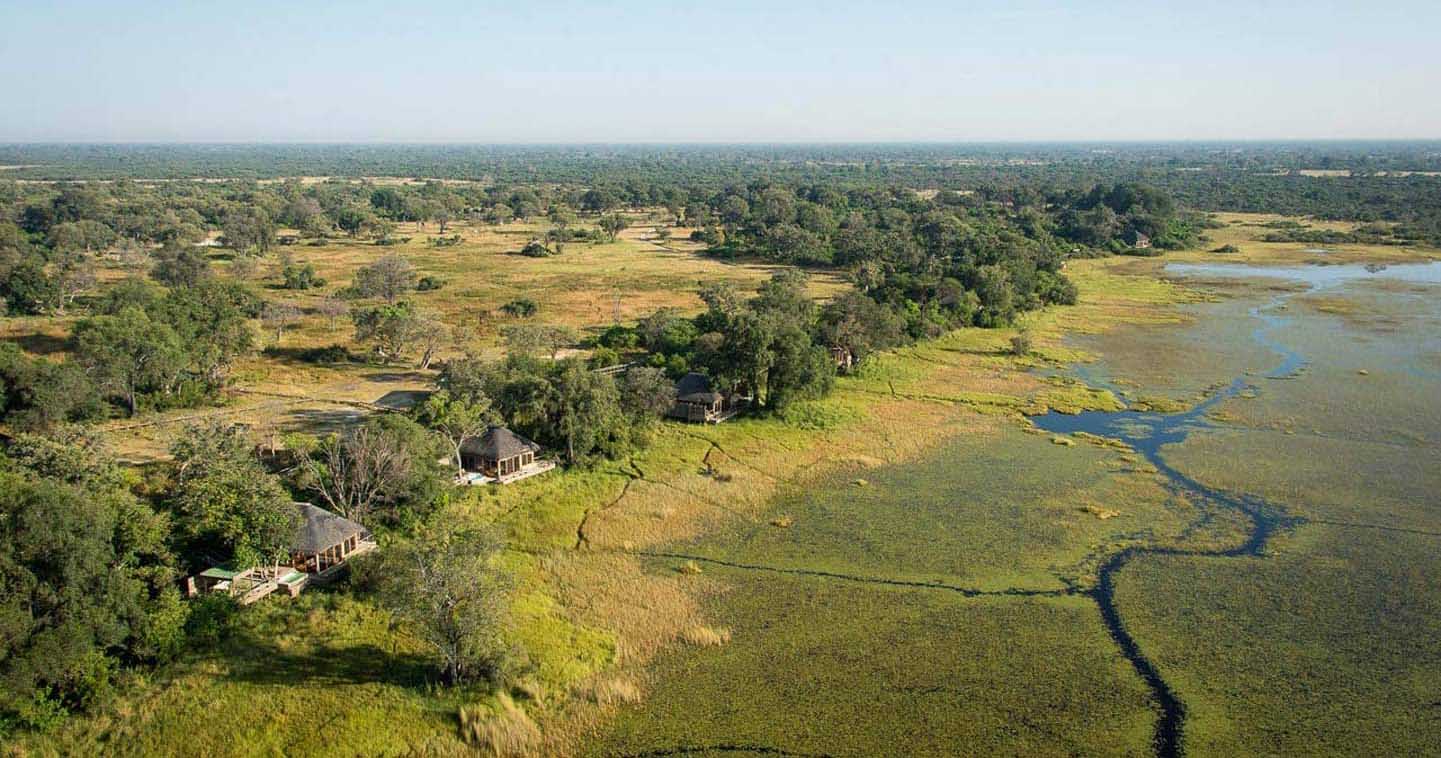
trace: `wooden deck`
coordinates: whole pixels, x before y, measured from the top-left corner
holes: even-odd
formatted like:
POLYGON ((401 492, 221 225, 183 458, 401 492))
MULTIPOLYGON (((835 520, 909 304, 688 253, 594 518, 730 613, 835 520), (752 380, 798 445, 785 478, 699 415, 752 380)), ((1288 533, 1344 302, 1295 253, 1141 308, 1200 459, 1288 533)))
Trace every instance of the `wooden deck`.
POLYGON ((486 484, 509 484, 556 469, 557 464, 553 461, 547 460, 537 460, 532 463, 522 467, 516 471, 499 477, 492 477, 476 472, 467 471, 464 475, 457 477, 456 483, 463 486, 472 486, 486 484))

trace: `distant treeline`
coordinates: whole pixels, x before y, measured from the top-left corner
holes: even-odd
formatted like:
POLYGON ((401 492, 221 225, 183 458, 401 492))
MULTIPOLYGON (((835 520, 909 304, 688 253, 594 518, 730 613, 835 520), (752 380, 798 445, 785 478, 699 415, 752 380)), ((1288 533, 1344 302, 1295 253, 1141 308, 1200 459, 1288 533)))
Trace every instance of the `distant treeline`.
POLYGON ((0 197, 18 192, 8 180, 133 179, 172 180, 267 179, 304 176, 415 177, 469 181, 488 186, 604 187, 632 205, 663 203, 669 187, 710 192, 760 182, 790 185, 820 184, 839 190, 894 187, 1003 193, 1024 189, 1049 193, 1084 191, 1095 184, 1144 183, 1167 192, 1183 207, 1202 210, 1270 212, 1349 220, 1394 222, 1404 226, 1401 238, 1436 243, 1441 235, 1441 142, 1317 142, 1311 143, 1037 144, 979 145, 901 144, 843 145, 581 145, 569 146, 381 145, 0 145, 0 197), (1335 171, 1339 175, 1300 175, 1303 170, 1335 171))

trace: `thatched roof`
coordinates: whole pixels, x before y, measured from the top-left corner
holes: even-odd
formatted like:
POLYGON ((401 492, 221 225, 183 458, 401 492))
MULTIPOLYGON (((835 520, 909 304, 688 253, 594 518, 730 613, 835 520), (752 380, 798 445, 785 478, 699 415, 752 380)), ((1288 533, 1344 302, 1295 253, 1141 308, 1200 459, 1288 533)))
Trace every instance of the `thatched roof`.
POLYGON ((464 454, 477 456, 489 460, 501 460, 511 458, 527 452, 537 452, 542 449, 539 445, 505 428, 506 427, 491 427, 481 436, 468 438, 462 443, 461 450, 464 454))
POLYGON ((701 403, 709 404, 722 400, 723 396, 713 390, 709 379, 703 374, 692 372, 687 374, 677 383, 676 390, 677 400, 682 402, 701 403))
POLYGON ((350 537, 367 534, 367 530, 360 524, 308 503, 293 503, 299 511, 300 518, 291 546, 292 550, 306 554, 312 554, 320 552, 343 542, 350 537))

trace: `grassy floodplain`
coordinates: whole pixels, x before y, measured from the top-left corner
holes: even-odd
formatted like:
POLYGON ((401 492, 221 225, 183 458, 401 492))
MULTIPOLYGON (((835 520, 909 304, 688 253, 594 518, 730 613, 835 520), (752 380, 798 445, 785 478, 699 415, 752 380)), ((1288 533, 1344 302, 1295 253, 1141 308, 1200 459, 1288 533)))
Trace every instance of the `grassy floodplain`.
MULTIPOLYGON (((640 554, 725 526, 762 521, 783 489, 822 475, 844 475, 917 458, 963 432, 979 436, 1001 431, 1016 444, 1061 453, 1046 437, 1016 433, 1023 410, 1120 406, 1113 394, 1029 373, 1037 364, 1070 362, 1081 355, 1060 340, 1071 329, 1101 330, 1129 315, 1164 321, 1166 304, 1187 296, 1179 287, 1110 272, 1113 261, 1086 261, 1075 266, 1086 301, 1079 307, 1034 316, 1038 355, 1020 360, 1005 353, 1010 331, 968 330, 882 358, 827 400, 805 404, 786 419, 746 420, 711 428, 665 425, 652 446, 630 459, 589 471, 569 471, 492 493, 478 493, 454 505, 454 517, 500 521, 512 531, 512 561, 522 579, 514 637, 528 649, 530 676, 525 709, 545 727, 551 750, 577 750, 598 718, 615 710, 615 682, 651 686, 645 664, 663 650, 694 646, 684 640, 699 628, 724 627, 704 604, 727 586, 717 575, 685 575, 640 554)), ((315 728, 315 724, 344 722, 394 725, 395 742, 378 743, 380 753, 402 741, 428 754, 465 753, 455 718, 458 703, 454 694, 429 695, 400 676, 378 676, 373 672, 400 671, 418 643, 362 614, 342 597, 319 594, 303 603, 268 606, 256 622, 286 629, 290 655, 275 656, 269 646, 234 645, 202 660, 188 661, 130 685, 139 693, 110 712, 70 722, 55 734, 21 747, 37 754, 112 752, 122 754, 184 753, 186 725, 206 718, 213 743, 240 752, 259 752, 294 743, 329 749, 347 742, 346 733, 315 728), (262 722, 270 726, 265 741, 247 742, 262 722), (286 673, 299 666, 310 673, 293 679, 286 673)), ((1091 519, 1112 526, 1104 539, 1125 539, 1136 525, 1053 506, 1058 519, 1081 525, 1062 562, 1074 564, 1086 552, 1091 519)), ((1095 482, 1097 470, 1125 467, 1122 451, 1074 447, 1080 478, 1095 482)))
MULTIPOLYGON (((474 492, 452 505, 451 518, 498 521, 512 533, 510 559, 522 581, 512 637, 526 648, 528 675, 513 696, 545 732, 544 752, 598 754, 686 751, 719 755, 764 749, 839 755, 905 753, 1148 754, 1157 713, 1147 689, 1107 635, 1088 596, 1098 558, 1128 545, 1158 544, 1210 550, 1240 541, 1247 524, 1222 516, 1195 530, 1199 505, 1168 491, 1142 460, 1103 441, 1030 434, 1022 416, 1045 408, 1118 410, 1123 394, 1136 403, 1188 403, 1237 371, 1263 372, 1273 357, 1245 342, 1247 306, 1271 298, 1273 286, 1187 288, 1159 277, 1161 261, 1114 258, 1070 262, 1082 304, 1029 316, 1037 354, 1023 359, 1006 354, 1009 331, 966 330, 882 357, 824 401, 805 403, 782 419, 742 420, 717 427, 664 426, 649 449, 591 471, 567 471, 494 492, 474 492), (1100 356, 1091 375, 1116 391, 1093 389, 1059 369, 1100 356), (1172 380, 1143 370, 1173 360, 1172 380), (1181 361, 1170 334, 1194 350, 1181 361)), ((1260 559, 1146 558, 1120 573, 1116 599, 1133 635, 1187 705, 1186 750, 1193 755, 1345 749, 1374 743, 1414 753, 1429 745, 1424 706, 1439 669, 1431 658, 1401 655, 1433 634, 1434 538, 1420 533, 1386 543, 1387 532, 1312 523, 1284 535, 1260 559), (1291 728, 1299 719, 1332 719, 1349 704, 1357 729, 1291 728), (1384 636, 1383 655, 1369 662, 1356 642, 1369 632, 1384 636), (1375 607, 1349 602, 1376 592, 1387 623, 1368 628, 1375 607), (1400 670, 1405 686, 1371 699, 1400 670)), ((294 603, 262 605, 230 645, 125 685, 135 692, 112 709, 13 748, 23 754, 343 753, 469 755, 456 714, 461 706, 502 709, 489 698, 421 687, 414 657, 420 646, 382 616, 340 593, 314 593, 294 603), (358 749, 354 734, 376 735, 358 749)), ((1285 433, 1261 412, 1307 382, 1262 383, 1258 397, 1228 401, 1217 413, 1227 424, 1166 452, 1169 461, 1212 487, 1261 495, 1318 522, 1390 516, 1376 525, 1434 529, 1423 467, 1435 448, 1377 447, 1350 491, 1297 465, 1295 481, 1272 476, 1289 457, 1312 455, 1316 472, 1357 449, 1345 438, 1285 433), (1392 478, 1376 477, 1399 456, 1411 461, 1392 478)), ((347 368, 302 379, 313 388, 347 388, 360 400, 402 383, 347 368)), ((1224 260, 1293 261, 1312 255, 1242 238, 1256 230, 1235 223, 1241 251, 1224 260)), ((257 383, 282 368, 262 360, 253 369, 257 383)), ((693 286, 664 295, 689 308, 693 286)), ((305 333, 294 344, 328 344, 325 335, 305 333)), ((749 270, 711 262, 720 276, 749 270)), ((1186 253, 1180 259, 1215 260, 1223 254, 1186 253)), ((509 291, 476 298, 492 307, 509 291)))

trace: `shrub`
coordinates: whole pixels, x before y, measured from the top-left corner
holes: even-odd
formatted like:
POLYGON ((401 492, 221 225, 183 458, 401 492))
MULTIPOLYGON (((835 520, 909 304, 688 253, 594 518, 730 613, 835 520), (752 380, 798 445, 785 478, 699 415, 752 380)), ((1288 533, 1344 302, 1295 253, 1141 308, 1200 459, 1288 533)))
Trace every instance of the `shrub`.
POLYGON ((520 298, 511 301, 502 306, 500 310, 507 315, 516 318, 528 318, 534 316, 538 312, 539 308, 538 304, 531 298, 520 298))
POLYGON ((1010 338, 1010 347, 1012 355, 1022 356, 1029 355, 1033 349, 1032 338, 1028 332, 1023 331, 1018 333, 1010 338))
POLYGON ((307 264, 303 266, 288 265, 284 267, 282 274, 284 280, 283 287, 290 290, 307 290, 324 286, 325 280, 318 276, 313 265, 307 264))
POLYGON ((189 601, 190 608, 185 627, 186 637, 195 648, 204 650, 219 644, 227 635, 232 627, 233 621, 239 609, 239 605, 228 595, 208 592, 189 601))
POLYGON ((639 343, 639 335, 635 329, 617 324, 609 327, 598 337, 597 341, 600 345, 617 350, 635 349, 639 343))
POLYGON ((441 289, 444 285, 444 280, 435 276, 428 275, 420 278, 415 289, 419 291, 432 291, 441 289))
POLYGON ((353 360, 347 347, 337 344, 321 347, 309 348, 300 352, 297 356, 300 360, 308 363, 325 364, 345 363, 353 360))
POLYGON ((523 247, 519 254, 529 257, 539 258, 544 257, 548 257, 554 254, 552 250, 538 240, 532 240, 523 247))
POLYGON ((594 349, 589 362, 592 367, 597 368, 602 368, 619 364, 621 360, 619 353, 615 350, 607 347, 602 346, 594 349))
POLYGON ((1241 251, 1235 244, 1226 244, 1212 250, 1213 253, 1237 253, 1241 251))

